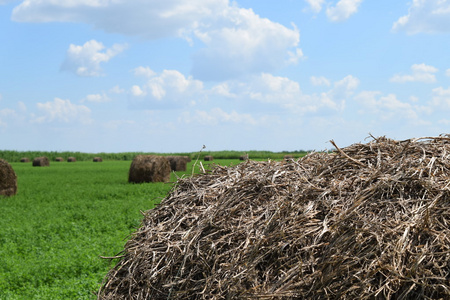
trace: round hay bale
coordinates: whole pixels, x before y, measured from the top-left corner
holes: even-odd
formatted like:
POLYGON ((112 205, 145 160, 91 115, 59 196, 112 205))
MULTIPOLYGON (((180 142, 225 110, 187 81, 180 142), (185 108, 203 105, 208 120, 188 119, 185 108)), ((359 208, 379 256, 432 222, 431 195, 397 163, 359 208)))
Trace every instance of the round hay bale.
POLYGON ((24 162, 22 163, 26 162, 30 162, 30 159, 26 157, 24 157, 20 159, 20 162, 24 162))
POLYGON ((213 161, 213 159, 214 161, 213 156, 208 155, 204 157, 204 161, 213 161))
POLYGON ((171 169, 170 164, 167 158, 162 156, 148 155, 137 155, 133 160, 130 167, 129 171, 129 175, 128 182, 133 183, 156 182, 170 182, 170 177, 171 169))
POLYGON ((13 169, 10 164, 6 161, 2 159, 0 159, 0 195, 3 196, 12 196, 16 194, 17 192, 17 177, 13 169))
POLYGON ((357 144, 329 153, 311 153, 303 157, 295 164, 273 161, 262 162, 250 161, 229 167, 215 166, 210 172, 180 179, 160 205, 146 213, 141 226, 127 243, 118 263, 108 274, 99 293, 99 299, 392 299, 450 299, 450 226, 450 191, 448 187, 450 168, 450 137, 424 139, 415 139, 399 142, 383 138, 375 139, 367 144, 357 144))
POLYGON ((44 156, 42 157, 37 157, 33 159, 32 166, 39 167, 46 167, 50 166, 50 162, 48 158, 44 156))
POLYGON ((186 171, 187 167, 187 160, 186 156, 166 156, 166 157, 169 161, 171 168, 172 171, 186 171))
POLYGON ((68 157, 67 162, 76 162, 76 158, 74 157, 68 157))
POLYGON ((247 154, 243 155, 242 154, 239 158, 239 160, 244 161, 249 159, 249 155, 247 154))
POLYGON ((285 155, 284 158, 285 161, 289 161, 294 159, 295 158, 291 155, 285 155))
POLYGON ((60 157, 56 157, 55 160, 57 162, 63 162, 64 160, 64 158, 60 157))
POLYGON ((191 162, 192 160, 190 156, 182 156, 185 157, 187 162, 191 162))
POLYGON ((102 158, 100 157, 94 157, 93 160, 93 162, 103 162, 102 158))

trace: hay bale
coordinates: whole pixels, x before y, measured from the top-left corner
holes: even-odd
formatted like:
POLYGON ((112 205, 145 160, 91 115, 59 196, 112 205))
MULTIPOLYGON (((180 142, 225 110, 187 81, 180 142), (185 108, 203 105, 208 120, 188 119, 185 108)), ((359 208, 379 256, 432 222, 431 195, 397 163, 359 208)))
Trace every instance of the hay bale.
POLYGON ((100 157, 94 157, 93 160, 93 162, 103 162, 102 158, 100 157))
POLYGON ((285 161, 289 161, 294 159, 295 158, 291 155, 285 155, 284 158, 285 161))
POLYGON ((213 159, 214 161, 213 156, 208 155, 204 157, 204 161, 213 161, 213 159))
POLYGON ((46 167, 50 166, 50 162, 48 158, 44 156, 42 157, 37 157, 33 159, 32 166, 37 167, 37 166, 42 167, 46 167))
POLYGON ((117 265, 109 272, 99 293, 99 299, 450 299, 450 191, 448 187, 450 170, 450 136, 396 141, 383 138, 375 139, 367 144, 355 144, 332 153, 309 153, 294 164, 272 161, 263 162, 251 161, 228 167, 217 166, 205 174, 180 179, 160 205, 146 213, 142 225, 127 243, 117 265))
POLYGON ((172 172, 173 171, 186 171, 187 167, 187 160, 186 156, 166 156, 170 164, 172 172))
POLYGON ((190 156, 182 156, 185 157, 187 162, 191 162, 192 160, 190 156))
POLYGON ((249 155, 247 154, 243 154, 245 155, 241 155, 239 158, 239 160, 244 161, 249 159, 249 155))
POLYGON ((12 196, 16 194, 17 192, 17 177, 13 169, 10 164, 6 161, 2 159, 0 159, 0 196, 12 196))
POLYGON ((132 183, 155 182, 170 182, 170 177, 171 169, 170 164, 166 157, 161 156, 149 155, 137 155, 133 160, 130 167, 129 172, 129 177, 128 181, 132 183))
POLYGON ((26 157, 24 157, 20 159, 20 162, 30 162, 30 159, 26 157))
POLYGON ((57 162, 63 162, 64 160, 64 158, 60 157, 56 157, 55 160, 57 162))
POLYGON ((68 157, 67 162, 76 162, 76 158, 74 157, 68 157))

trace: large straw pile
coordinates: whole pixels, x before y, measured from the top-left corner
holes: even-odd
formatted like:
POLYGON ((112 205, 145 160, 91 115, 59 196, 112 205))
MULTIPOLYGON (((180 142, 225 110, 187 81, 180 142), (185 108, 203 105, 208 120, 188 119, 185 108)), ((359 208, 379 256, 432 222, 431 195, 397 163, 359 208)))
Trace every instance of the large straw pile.
POLYGON ((170 178, 171 170, 169 161, 165 157, 161 156, 151 155, 137 155, 133 160, 130 167, 129 172, 128 181, 131 183, 158 182, 169 182, 170 178))
POLYGON ((450 299, 450 136, 399 141, 379 137, 366 144, 355 144, 341 150, 332 142, 337 150, 332 154, 312 153, 298 160, 279 162, 262 162, 248 161, 233 167, 215 167, 212 171, 202 175, 181 179, 158 207, 146 213, 142 226, 127 243, 118 263, 109 273, 99 294, 99 299, 388 299, 450 299))
POLYGON ((50 166, 50 162, 48 158, 44 156, 42 157, 37 157, 33 159, 32 166, 35 167, 46 167, 50 166))
POLYGON ((186 156, 166 156, 170 164, 171 170, 174 171, 186 171, 187 167, 188 157, 186 156))

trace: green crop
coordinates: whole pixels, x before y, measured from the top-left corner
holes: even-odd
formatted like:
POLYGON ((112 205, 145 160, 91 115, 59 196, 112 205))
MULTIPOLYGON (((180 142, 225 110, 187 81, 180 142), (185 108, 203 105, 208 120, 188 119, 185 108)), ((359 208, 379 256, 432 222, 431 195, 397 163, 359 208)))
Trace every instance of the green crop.
MULTIPOLYGON (((127 180, 130 161, 105 161, 101 163, 82 161, 77 163, 51 162, 49 167, 32 167, 31 163, 10 163, 18 176, 18 192, 16 196, 0 199, 0 299, 95 299, 95 293, 111 265, 110 260, 102 259, 99 256, 113 256, 122 250, 126 241, 139 225, 143 218, 141 211, 149 210, 166 196, 173 184, 161 183, 129 184, 127 180)), ((172 174, 172 180, 176 181, 176 175, 172 174)))

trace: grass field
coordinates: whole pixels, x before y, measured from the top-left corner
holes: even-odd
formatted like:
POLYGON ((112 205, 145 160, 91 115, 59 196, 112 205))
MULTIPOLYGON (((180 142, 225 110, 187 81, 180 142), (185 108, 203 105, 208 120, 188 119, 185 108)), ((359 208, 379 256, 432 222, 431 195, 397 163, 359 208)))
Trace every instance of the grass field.
MULTIPOLYGON (((18 176, 18 195, 8 198, 0 198, 0 299, 96 299, 95 293, 111 265, 109 261, 99 256, 113 256, 122 250, 127 238, 140 224, 143 217, 140 212, 153 208, 169 191, 172 185, 161 183, 131 184, 127 182, 128 171, 131 161, 105 161, 101 163, 94 163, 90 161, 81 161, 73 163, 51 161, 50 167, 32 167, 31 163, 10 163, 18 176)), ((213 162, 226 165, 239 163, 239 160, 217 160, 213 162)), ((183 176, 183 171, 172 175, 172 181, 176 181, 176 176, 183 176)), ((193 160, 188 166, 187 174, 191 174, 193 160)))

